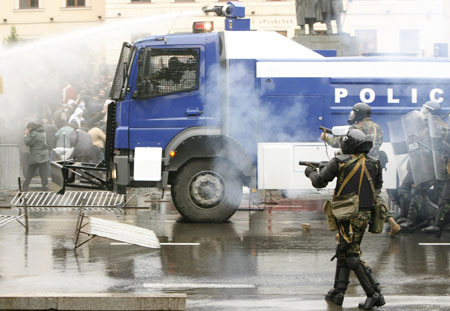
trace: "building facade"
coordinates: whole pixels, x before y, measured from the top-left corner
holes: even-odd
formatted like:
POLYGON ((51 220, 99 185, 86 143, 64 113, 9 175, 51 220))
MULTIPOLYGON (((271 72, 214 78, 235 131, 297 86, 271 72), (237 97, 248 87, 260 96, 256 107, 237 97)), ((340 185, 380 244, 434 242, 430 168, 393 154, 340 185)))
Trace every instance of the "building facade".
MULTIPOLYGON (((219 31, 224 29, 224 18, 203 13, 201 7, 213 5, 225 5, 226 1, 211 2, 204 0, 37 0, 2 0, 0 4, 0 36, 3 40, 11 33, 11 26, 15 26, 20 37, 24 40, 33 40, 52 35, 114 22, 141 18, 147 18, 145 27, 129 27, 134 30, 126 34, 128 25, 123 26, 122 33, 124 39, 131 41, 141 36, 157 34, 191 32, 193 21, 213 21, 215 30, 219 31)), ((359 38, 360 53, 403 53, 428 56, 434 55, 436 43, 448 43, 450 24, 449 16, 450 10, 450 0, 342 0, 344 12, 341 13, 343 31, 359 38)), ((296 1, 280 1, 243 0, 247 15, 251 20, 251 30, 266 30, 275 31, 292 38, 298 28, 296 16, 296 1)), ((325 24, 316 23, 314 27, 320 32, 325 29, 325 24)), ((336 33, 336 25, 333 21, 334 31, 336 33)))
POLYGON ((449 43, 448 34, 450 26, 449 13, 450 6, 449 1, 441 0, 354 0, 346 5, 347 13, 343 16, 344 30, 359 38, 360 53, 399 53, 423 56, 433 56, 435 43, 449 43))
POLYGON ((46 36, 69 32, 77 29, 91 27, 104 22, 105 14, 105 2, 96 0, 4 0, 0 2, 0 36, 3 39, 9 35, 11 31, 11 26, 15 26, 19 35, 22 40, 32 40, 39 39, 46 36))

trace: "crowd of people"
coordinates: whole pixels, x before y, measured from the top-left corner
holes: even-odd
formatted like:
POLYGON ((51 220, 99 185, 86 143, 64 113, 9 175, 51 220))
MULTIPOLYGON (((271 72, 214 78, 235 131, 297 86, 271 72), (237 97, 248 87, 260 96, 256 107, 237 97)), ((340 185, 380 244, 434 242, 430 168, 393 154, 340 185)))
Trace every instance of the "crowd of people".
POLYGON ((104 158, 104 147, 106 139, 106 127, 107 107, 109 103, 108 97, 111 79, 104 77, 104 81, 88 91, 79 89, 70 82, 66 82, 61 92, 61 104, 51 109, 46 109, 35 119, 26 121, 26 131, 23 139, 25 146, 21 162, 25 179, 21 190, 28 191, 31 180, 39 170, 43 191, 48 190, 48 184, 50 161, 61 160, 72 160, 77 162, 100 163, 104 158))

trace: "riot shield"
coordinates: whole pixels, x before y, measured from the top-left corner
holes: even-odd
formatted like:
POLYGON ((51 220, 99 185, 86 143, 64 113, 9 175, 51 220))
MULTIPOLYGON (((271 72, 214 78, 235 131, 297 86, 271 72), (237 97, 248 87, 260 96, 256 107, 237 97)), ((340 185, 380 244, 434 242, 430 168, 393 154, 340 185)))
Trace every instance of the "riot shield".
POLYGON ((443 123, 441 119, 438 115, 431 115, 428 119, 428 124, 431 146, 432 152, 435 177, 438 180, 446 180, 446 166, 442 144, 443 136, 442 138, 443 127, 443 123))
POLYGON ((399 179, 399 184, 403 184, 402 183, 404 179, 407 174, 407 169, 409 157, 406 142, 405 136, 403 130, 403 126, 401 120, 391 121, 387 122, 390 140, 392 147, 395 159, 397 172, 399 179))
POLYGON ((401 120, 397 120, 399 121, 393 121, 387 122, 390 137, 390 141, 392 146, 394 155, 407 154, 408 150, 406 144, 406 139, 403 130, 403 126, 401 120))
POLYGON ((433 180, 435 175, 432 157, 432 152, 429 133, 425 120, 419 111, 412 111, 401 117, 409 158, 410 166, 415 185, 419 185, 433 180))

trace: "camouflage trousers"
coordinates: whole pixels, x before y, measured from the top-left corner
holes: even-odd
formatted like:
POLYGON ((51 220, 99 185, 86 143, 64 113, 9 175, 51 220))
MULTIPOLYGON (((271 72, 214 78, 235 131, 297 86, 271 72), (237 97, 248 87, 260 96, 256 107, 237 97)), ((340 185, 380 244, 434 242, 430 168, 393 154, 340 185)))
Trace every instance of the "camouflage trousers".
POLYGON ((339 248, 337 256, 341 259, 345 259, 348 257, 361 257, 362 253, 360 247, 364 234, 371 219, 371 211, 360 211, 355 217, 350 220, 344 221, 338 221, 339 235, 339 248))
POLYGON ((441 223, 442 222, 448 223, 450 220, 449 221, 450 215, 450 203, 444 203, 444 206, 442 211, 438 217, 438 219, 441 223))
POLYGON ((434 213, 435 213, 432 207, 428 202, 426 198, 427 196, 426 189, 415 188, 412 192, 411 197, 411 201, 409 206, 407 218, 414 223, 420 223, 420 222, 433 219, 434 213))

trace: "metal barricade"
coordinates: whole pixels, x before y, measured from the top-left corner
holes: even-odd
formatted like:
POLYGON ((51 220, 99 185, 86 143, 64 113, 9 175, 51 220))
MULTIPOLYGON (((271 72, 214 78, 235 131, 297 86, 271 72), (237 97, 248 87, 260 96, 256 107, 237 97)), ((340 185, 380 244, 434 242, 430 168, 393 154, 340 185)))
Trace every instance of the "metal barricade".
POLYGON ((17 181, 20 174, 20 154, 18 145, 8 144, 0 144, 0 190, 18 190, 18 185, 17 181))
POLYGON ((22 195, 19 191, 11 202, 11 206, 19 207, 23 207, 23 198, 26 198, 29 207, 92 207, 99 208, 112 207, 119 208, 123 206, 124 202, 124 195, 122 195, 107 191, 66 191, 63 196, 53 192, 23 192, 22 195))

